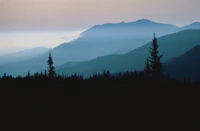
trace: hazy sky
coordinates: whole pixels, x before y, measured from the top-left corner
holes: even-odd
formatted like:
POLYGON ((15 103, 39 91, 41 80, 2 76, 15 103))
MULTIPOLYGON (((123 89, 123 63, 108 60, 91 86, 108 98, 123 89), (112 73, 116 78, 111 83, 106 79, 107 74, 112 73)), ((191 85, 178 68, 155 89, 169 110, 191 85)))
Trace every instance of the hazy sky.
POLYGON ((176 25, 180 26, 188 24, 195 22, 200 21, 200 17, 199 14, 200 10, 199 6, 200 4, 200 0, 0 0, 0 54, 39 46, 43 46, 51 48, 55 47, 61 44, 79 36, 81 30, 86 29, 98 24, 111 23, 124 22, 128 22, 135 21, 139 19, 149 19, 158 22, 167 23, 176 25))
POLYGON ((0 55, 3 54, 7 53, 12 52, 23 50, 36 47, 43 46, 49 48, 53 48, 63 43, 64 43, 68 42, 76 38, 78 38, 81 32, 82 31, 55 31, 47 32, 41 31, 43 32, 36 31, 38 32, 7 32, 1 33, 0 31, 0 55))
POLYGON ((148 19, 159 22, 175 24, 180 26, 188 24, 196 21, 200 21, 200 17, 199 14, 200 10, 199 6, 200 4, 200 0, 0 0, 0 29, 3 30, 58 30, 62 29, 67 30, 75 30, 84 29, 92 26, 97 24, 122 22, 122 21, 126 22, 133 21, 140 19, 148 19))

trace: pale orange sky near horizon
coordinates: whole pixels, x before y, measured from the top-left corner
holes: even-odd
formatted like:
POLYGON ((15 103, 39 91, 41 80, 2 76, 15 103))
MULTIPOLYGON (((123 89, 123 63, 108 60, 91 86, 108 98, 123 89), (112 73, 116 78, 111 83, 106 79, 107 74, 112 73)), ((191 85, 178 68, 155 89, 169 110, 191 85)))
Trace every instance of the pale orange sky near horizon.
POLYGON ((200 0, 0 0, 0 29, 3 30, 80 30, 88 28, 94 25, 106 23, 128 22, 133 21, 140 19, 149 19, 158 22, 167 23, 182 26, 193 22, 200 21, 200 17, 199 14, 200 10, 199 6, 200 4, 200 0))

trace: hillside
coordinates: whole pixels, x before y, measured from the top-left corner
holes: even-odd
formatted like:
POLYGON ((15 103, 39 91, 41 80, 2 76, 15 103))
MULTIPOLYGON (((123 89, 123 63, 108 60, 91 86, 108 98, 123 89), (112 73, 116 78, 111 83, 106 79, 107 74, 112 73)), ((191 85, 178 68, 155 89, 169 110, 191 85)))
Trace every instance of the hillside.
POLYGON ((6 64, 13 63, 21 61, 28 60, 33 58, 38 57, 48 52, 50 49, 43 47, 36 47, 34 48, 33 48, 25 50, 12 53, 8 53, 10 54, 0 56, 0 64, 6 64))
POLYGON ((171 61, 166 63, 165 66, 166 71, 170 74, 170 76, 180 80, 188 79, 189 78, 194 81, 199 80, 200 80, 200 45, 198 45, 188 51, 182 55, 178 57, 177 57, 171 61))
MULTIPOLYGON (((102 72, 104 68, 105 69, 109 70, 113 73, 122 71, 135 70, 143 70, 145 61, 148 55, 149 56, 150 55, 149 51, 150 45, 151 47, 151 42, 145 45, 134 50, 126 54, 122 55, 112 55, 101 57, 98 58, 85 63, 76 65, 72 67, 60 69, 56 71, 60 73, 64 72, 65 74, 69 74, 77 72, 77 73, 82 74, 85 76, 88 76, 96 72, 102 72)), ((183 54, 190 49, 199 44, 200 44, 200 30, 186 30, 184 31, 180 31, 180 32, 168 35, 158 38, 158 41, 160 54, 163 54, 163 58, 162 61, 164 62, 169 59, 183 54)))

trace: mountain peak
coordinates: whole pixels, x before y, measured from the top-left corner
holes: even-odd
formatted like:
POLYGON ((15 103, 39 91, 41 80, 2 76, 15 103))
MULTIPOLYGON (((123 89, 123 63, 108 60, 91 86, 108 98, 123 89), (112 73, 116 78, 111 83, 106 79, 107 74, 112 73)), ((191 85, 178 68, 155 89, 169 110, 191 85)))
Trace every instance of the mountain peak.
POLYGON ((193 25, 200 24, 200 22, 195 22, 193 23, 191 24, 193 25))
POLYGON ((150 19, 142 19, 138 20, 130 23, 133 25, 140 26, 171 26, 176 27, 176 26, 169 24, 161 23, 149 20, 150 19))
POLYGON ((137 23, 156 23, 152 21, 147 19, 141 19, 134 22, 137 23))
POLYGON ((145 27, 144 26, 150 27, 155 26, 169 26, 178 28, 177 27, 177 26, 169 24, 161 23, 157 22, 147 19, 141 19, 134 21, 130 22, 126 22, 112 23, 107 23, 100 25, 96 25, 89 29, 95 29, 93 28, 97 29, 95 28, 109 27, 109 28, 111 27, 115 27, 115 28, 123 26, 139 27, 141 26, 145 27))
POLYGON ((200 22, 195 22, 193 23, 185 26, 182 28, 189 29, 199 29, 200 27, 200 22))

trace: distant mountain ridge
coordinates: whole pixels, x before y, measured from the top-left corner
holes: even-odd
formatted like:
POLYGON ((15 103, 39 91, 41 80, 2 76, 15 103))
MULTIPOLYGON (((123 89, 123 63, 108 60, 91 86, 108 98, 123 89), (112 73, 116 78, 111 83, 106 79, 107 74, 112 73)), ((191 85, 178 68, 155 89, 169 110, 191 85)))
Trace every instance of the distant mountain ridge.
MULTIPOLYGON (((82 33, 82 36, 92 36, 101 37, 103 36, 107 38, 108 36, 113 35, 123 35, 123 31, 125 31, 124 34, 125 37, 129 35, 131 33, 136 33, 134 34, 138 36, 138 34, 148 32, 148 34, 151 30, 151 33, 156 32, 160 36, 172 33, 176 31, 178 31, 181 29, 178 27, 173 25, 160 23, 155 22, 145 19, 141 19, 143 20, 138 20, 134 22, 129 22, 125 23, 125 22, 118 23, 112 24, 114 23, 109 23, 100 25, 96 25, 92 27, 86 31, 82 33), (121 30, 122 32, 115 32, 121 30), (103 30, 103 34, 102 32, 103 30), (97 34, 99 35, 96 35, 97 34)), ((133 36, 134 38, 134 35, 133 36)))
POLYGON ((171 24, 167 24, 155 22, 147 19, 139 19, 141 20, 137 20, 132 22, 127 22, 113 23, 107 23, 100 25, 96 25, 92 27, 96 27, 109 26, 123 25, 130 26, 130 25, 133 26, 137 26, 135 27, 142 26, 151 26, 149 25, 153 26, 152 25, 158 26, 156 25, 166 25, 175 27, 179 27, 171 24))

